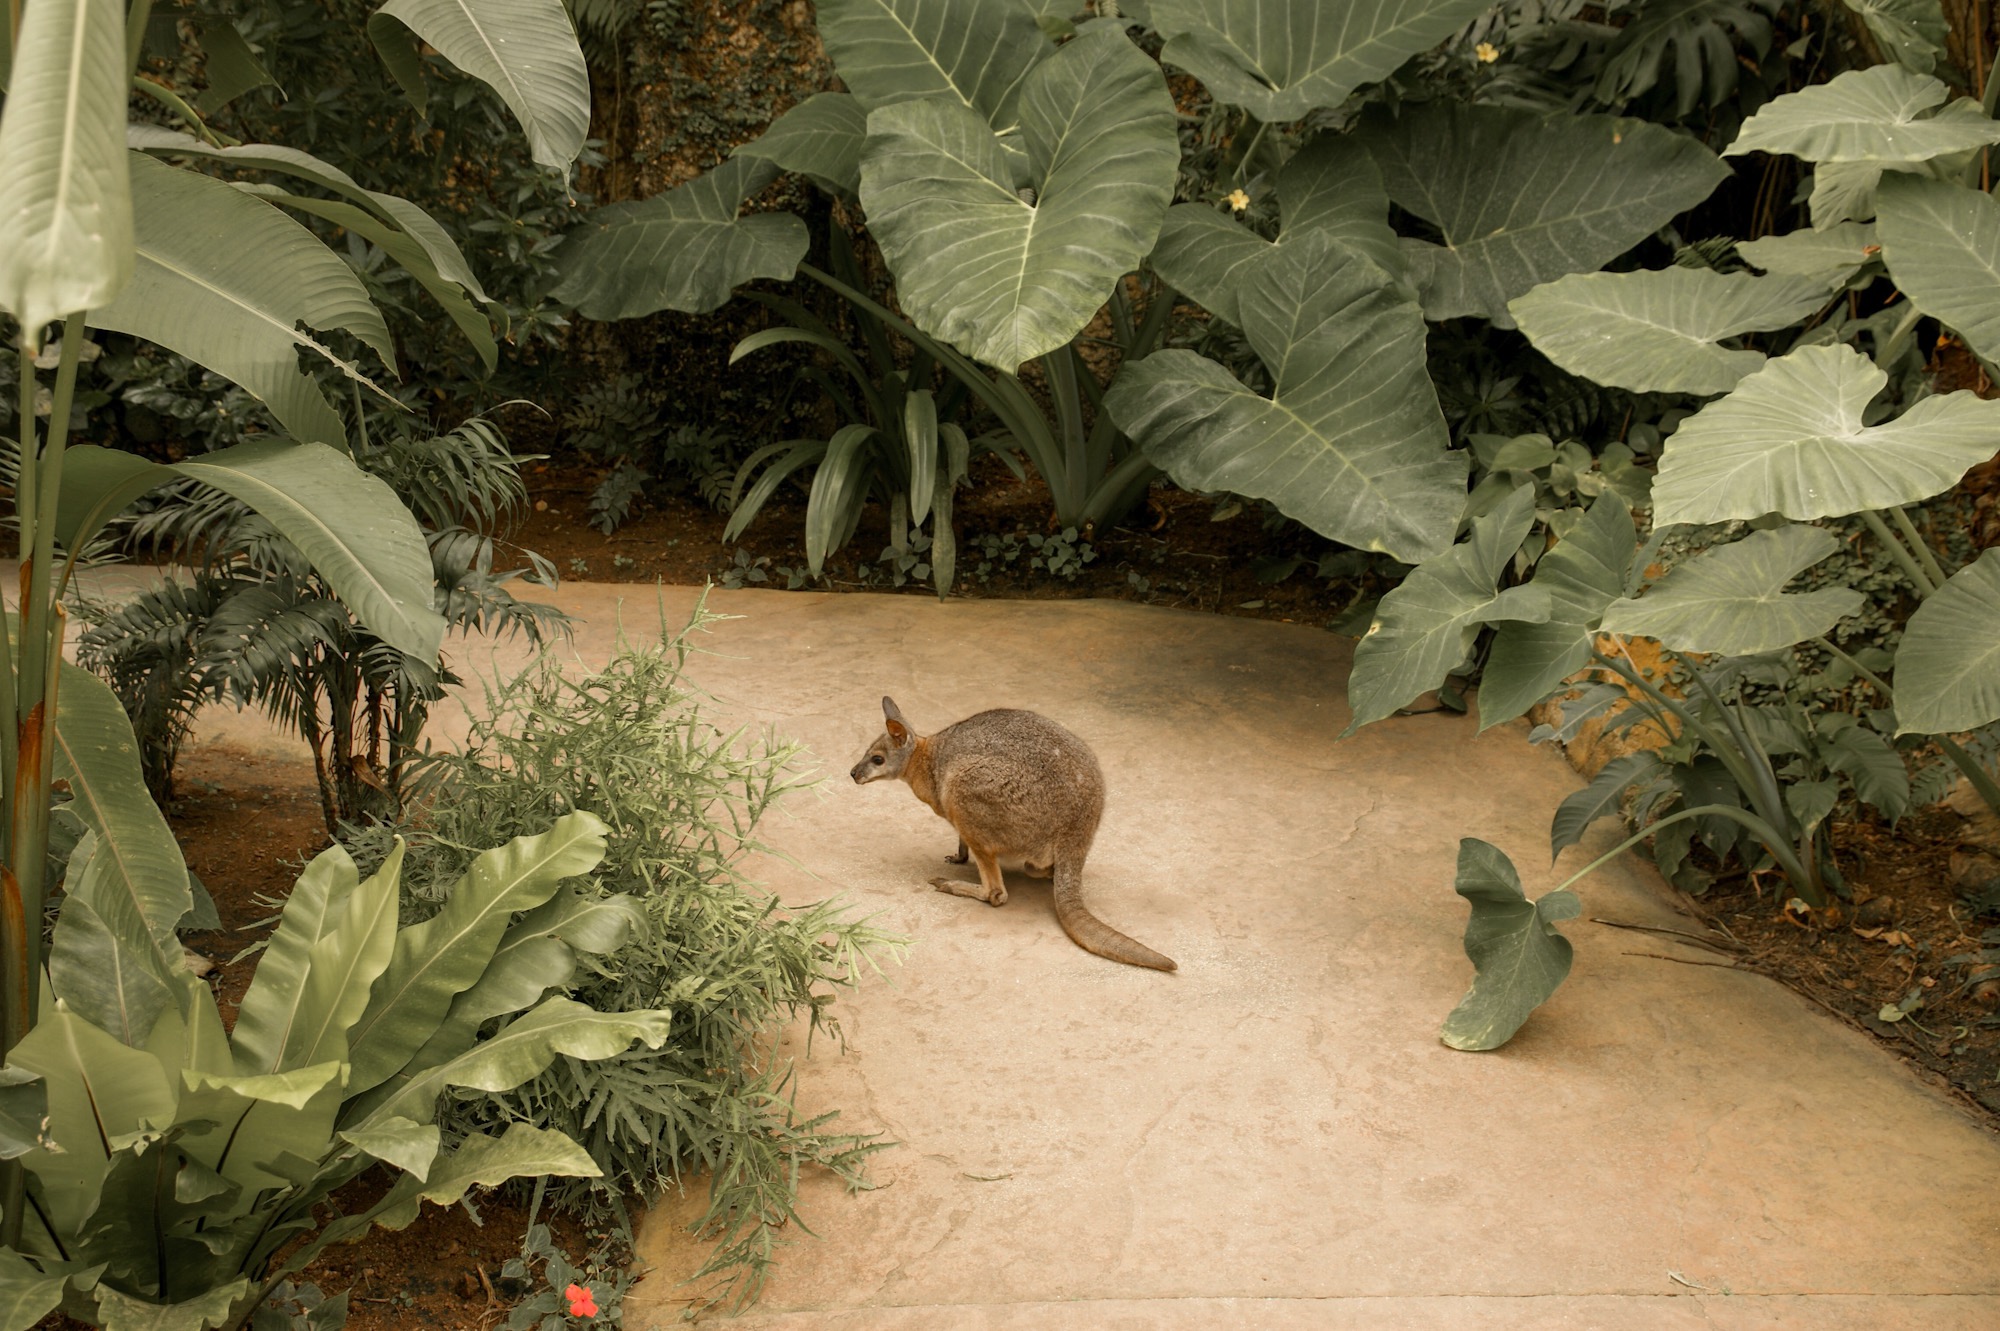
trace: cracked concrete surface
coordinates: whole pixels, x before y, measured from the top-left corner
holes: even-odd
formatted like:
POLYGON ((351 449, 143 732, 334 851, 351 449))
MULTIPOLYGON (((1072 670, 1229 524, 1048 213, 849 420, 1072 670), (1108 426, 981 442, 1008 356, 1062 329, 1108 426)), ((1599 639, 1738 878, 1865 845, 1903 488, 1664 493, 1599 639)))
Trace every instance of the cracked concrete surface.
MULTIPOLYGON (((742 1327, 790 1331, 899 1331, 904 1328, 1782 1328, 2000 1328, 2000 1142, 1873 1044, 1766 979, 1635 956, 1679 947, 1575 920, 1573 977, 1504 1051, 1472 1056, 1443 1048, 1435 1031, 1470 979, 1452 876, 1459 837, 1481 836, 1512 854, 1532 895, 1558 882, 1603 836, 1547 869, 1548 817, 1577 780, 1557 756, 1448 714, 1391 720, 1339 744, 1349 645, 1313 629, 1097 602, 932 602, 919 598, 744 592, 711 597, 728 614, 693 671, 729 722, 768 723, 808 744, 830 780, 822 796, 796 797, 766 832, 812 874, 769 860, 759 872, 791 901, 836 893, 914 943, 906 964, 839 1001, 849 1047, 800 1048, 799 1109, 842 1108, 841 1127, 885 1133, 900 1145, 875 1157, 870 1193, 807 1177, 800 1212, 819 1237, 796 1236, 742 1327), (899 783, 855 788, 843 774, 877 731, 885 692, 926 732, 988 706, 1028 706, 1063 722, 1097 749, 1110 803, 1084 880, 1087 900, 1106 921, 1179 960, 1176 975, 1122 967, 1080 951, 1054 923, 1047 883, 1015 874, 1000 910, 929 889, 954 836, 899 783)), ((675 1227, 700 1208, 690 1197, 656 1210, 643 1241, 654 1271, 628 1305, 628 1326, 671 1325, 700 1252, 675 1227)), ((1588 916, 1682 925, 1656 878, 1624 859, 1580 885, 1588 916)), ((651 625, 654 589, 567 586, 559 599, 591 620, 577 653, 603 660, 621 596, 628 627, 651 625)), ((255 742, 254 727, 220 718, 203 732, 255 742)), ((479 670, 495 653, 460 642, 454 661, 479 670)), ((660 593, 677 623, 694 593, 660 593)))

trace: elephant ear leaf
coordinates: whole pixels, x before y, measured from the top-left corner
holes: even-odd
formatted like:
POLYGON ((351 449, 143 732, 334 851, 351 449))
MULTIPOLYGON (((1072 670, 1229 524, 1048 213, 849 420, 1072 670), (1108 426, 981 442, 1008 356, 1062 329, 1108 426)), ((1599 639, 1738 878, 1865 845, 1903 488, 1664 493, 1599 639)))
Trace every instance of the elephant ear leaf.
POLYGON ((1784 589, 1797 574, 1834 553, 1840 542, 1824 528, 1795 524, 1709 549, 1668 573, 1641 596, 1614 602, 1605 610, 1601 625, 1603 632, 1648 636, 1675 650, 1735 656, 1774 651, 1827 633, 1843 618, 1861 609, 1863 594, 1843 586, 1793 593, 1784 589))
POLYGON ((1938 734, 1974 730, 2000 717, 2000 549, 1989 549, 1971 564, 1957 572, 1913 612, 1897 653, 1895 681, 1899 734, 1918 733, 1938 734))
POLYGON ((1567 273, 1597 270, 1706 197, 1730 173, 1713 153, 1694 139, 1642 121, 1599 115, 1543 115, 1500 106, 1431 103, 1392 120, 1377 110, 1361 132, 1393 202, 1439 227, 1444 244, 1406 241, 1412 272, 1422 290, 1425 316, 1434 320, 1473 314, 1511 328, 1508 301, 1567 273))
POLYGON ((975 110, 952 98, 934 97, 882 107, 870 113, 860 192, 869 223, 893 272, 902 307, 919 328, 1006 372, 1069 343, 1094 317, 1120 280, 1152 250, 1172 195, 1179 161, 1174 106, 1158 67, 1118 31, 1102 31, 1071 42, 1028 74, 1018 100, 1021 154, 1010 149, 975 110))
POLYGON ((1218 100, 1240 106, 1265 123, 1296 121, 1314 109, 1338 107, 1357 87, 1382 80, 1412 56, 1433 47, 1483 10, 1480 0, 1401 0, 1393 5, 1374 0, 1154 0, 1149 8, 1154 26, 1167 38, 1162 59, 1199 77, 1218 100))
POLYGON ((1026 76, 1053 50, 1029 6, 1014 0, 821 0, 816 8, 817 28, 837 74, 866 109, 935 96, 964 106, 998 129, 1011 125, 1026 76))
POLYGON ((1440 1039, 1451 1048, 1468 1051, 1488 1051, 1504 1045, 1566 978, 1573 962, 1573 946, 1555 927, 1557 922, 1580 915, 1580 900, 1568 889, 1558 889, 1534 901, 1527 900, 1512 862, 1495 846, 1473 837, 1461 840, 1455 889, 1471 907, 1463 945, 1477 972, 1471 988, 1442 1024, 1440 1039))
POLYGON ((756 279, 790 280, 810 244, 804 222, 787 212, 738 217, 744 202, 773 181, 781 170, 776 162, 742 154, 679 187, 641 201, 614 204, 598 209, 564 244, 556 260, 563 275, 552 293, 592 320, 630 319, 670 309, 686 313, 707 313, 720 307, 743 284, 756 279))
POLYGON ((1417 563, 1447 550, 1464 500, 1465 457, 1449 450, 1449 435, 1425 366, 1425 327, 1420 311, 1394 289, 1393 279, 1330 235, 1314 233, 1254 264, 1239 298, 1246 335, 1275 380, 1272 398, 1252 392, 1216 363, 1181 349, 1162 350, 1124 368, 1106 396, 1106 408, 1119 427, 1182 486, 1268 498, 1284 512, 1331 539, 1417 563))

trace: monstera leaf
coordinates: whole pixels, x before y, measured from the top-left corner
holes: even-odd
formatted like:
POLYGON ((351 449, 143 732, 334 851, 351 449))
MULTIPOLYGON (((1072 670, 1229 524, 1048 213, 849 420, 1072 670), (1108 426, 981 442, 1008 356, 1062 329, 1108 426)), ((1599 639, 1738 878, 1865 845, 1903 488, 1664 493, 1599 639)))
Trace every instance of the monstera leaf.
POLYGON ((1543 285, 1510 302, 1509 309, 1534 346, 1561 367, 1605 385, 1635 390, 1713 394, 1727 392, 1766 361, 1762 352, 1722 347, 1719 340, 1747 332, 1783 328, 1819 310, 1830 299, 1824 284, 1677 267, 1656 271, 1574 274, 1543 285))
POLYGON ((1486 7, 1477 0, 1153 0, 1150 9, 1153 26, 1167 38, 1161 59, 1200 78, 1217 100, 1244 107, 1261 122, 1287 122, 1300 119, 1313 109, 1338 107, 1357 87, 1383 79, 1411 57, 1438 44, 1486 7))
POLYGON ((1887 375, 1861 354, 1845 346, 1806 347, 1773 361, 1679 427, 1666 444, 1652 493, 1656 523, 1713 523, 1777 513, 1802 521, 1912 503, 1949 489, 1967 470, 2000 450, 2000 403, 1983 401, 1968 390, 1924 399, 1894 420, 1878 426, 1863 425, 1863 409, 1887 384, 1887 375))
POLYGON ((1675 110, 1685 120, 1700 106, 1717 107, 1736 94, 1741 68, 1737 48, 1739 43, 1760 59, 1769 49, 1773 35, 1770 15, 1779 8, 1779 0, 1645 0, 1641 5, 1624 7, 1629 18, 1606 49, 1593 94, 1605 106, 1619 106, 1648 92, 1663 81, 1663 70, 1671 68, 1676 95, 1675 110))
POLYGON ((1472 908, 1464 937, 1464 949, 1477 970, 1473 986, 1444 1022, 1439 1038, 1451 1048, 1468 1051, 1492 1050, 1511 1039, 1535 1008, 1545 1002, 1568 975, 1574 958, 1572 946, 1555 927, 1557 922, 1580 915, 1581 903, 1574 893, 1561 888, 1531 902, 1524 895, 1516 868, 1501 850, 1476 838, 1461 839, 1455 889, 1472 908))
POLYGON ((1353 717, 1346 733, 1388 716, 1426 691, 1437 687, 1464 661, 1480 628, 1490 621, 1513 619, 1545 623, 1551 612, 1550 592, 1534 583, 1502 590, 1496 586, 1534 521, 1534 487, 1522 485, 1491 512, 1473 521, 1469 540, 1420 565, 1383 598, 1373 623, 1356 647, 1348 691, 1353 717))
POLYGON ((1539 623, 1499 622, 1479 688, 1480 730, 1519 717, 1589 661, 1593 632, 1607 605, 1623 596, 1626 574, 1638 544, 1630 510, 1616 493, 1608 491, 1596 499, 1583 519, 1536 563, 1532 585, 1542 588, 1551 599, 1548 620, 1539 623))
POLYGON ((1441 229, 1444 245, 1407 241, 1411 271, 1422 290, 1426 318, 1481 315, 1506 328, 1513 325, 1506 303, 1539 285, 1570 273, 1595 270, 1650 235, 1670 218, 1699 202, 1729 173, 1713 154, 1693 139, 1641 121, 1602 116, 1539 116, 1531 112, 1486 105, 1430 103, 1391 121, 1373 112, 1362 139, 1380 167, 1390 199, 1441 229))
POLYGON ((804 223, 787 212, 738 217, 743 202, 777 177, 778 165, 752 156, 737 156, 675 189, 648 199, 602 207, 564 243, 556 258, 563 275, 552 294, 577 307, 586 318, 604 320, 636 318, 666 309, 703 314, 720 307, 741 284, 761 278, 789 280, 810 244, 804 223))
POLYGON ((1449 437, 1425 365, 1425 327, 1417 307, 1394 293, 1389 277, 1327 235, 1312 235, 1282 248, 1247 277, 1240 304, 1246 336, 1275 379, 1272 399, 1253 394, 1216 363, 1184 350, 1159 351, 1123 368, 1104 400, 1115 423, 1182 486, 1270 499, 1284 512, 1331 539, 1417 564, 1448 548, 1464 499, 1465 457, 1448 451, 1449 437))
POLYGON ((0 122, 0 181, 5 181, 6 240, 0 247, 0 307, 15 313, 31 346, 38 345, 43 326, 56 318, 108 303, 130 279, 134 267, 133 213, 123 136, 129 90, 123 6, 111 0, 40 0, 24 14, 17 5, 7 21, 20 24, 13 79, 0 122))
POLYGON ((1891 64, 1846 72, 1829 81, 1775 98, 1747 121, 1725 155, 1762 151, 1796 156, 1817 163, 1916 163, 2000 142, 2000 125, 1981 114, 1977 101, 1964 100, 1943 108, 1950 91, 1940 80, 1891 64))
POLYGON ((1281 212, 1281 232, 1273 243, 1203 204, 1178 204, 1168 210, 1151 262, 1171 287, 1241 327, 1239 299, 1250 268, 1306 234, 1326 233, 1394 275, 1403 271, 1399 243, 1387 220, 1388 200, 1372 158, 1348 137, 1327 135, 1294 156, 1280 172, 1277 191, 1281 212))
POLYGON ((370 17, 367 30, 400 84, 421 103, 421 79, 412 77, 408 30, 462 70, 491 86, 524 128, 534 161, 553 170, 567 168, 582 148, 591 121, 588 70, 567 9, 557 0, 391 0, 370 17))
POLYGON ((1158 67, 1114 29, 1077 39, 1035 67, 1022 86, 1018 106, 1028 186, 1017 190, 1017 165, 979 113, 962 102, 939 97, 898 103, 870 112, 860 194, 873 232, 894 274, 902 307, 920 329, 1010 373, 1027 360, 1065 346, 1101 308, 1117 282, 1151 251, 1174 186, 1179 157, 1173 105, 1158 67))
POLYGON ((784 113, 760 137, 734 149, 736 155, 767 159, 784 171, 810 175, 849 197, 858 194, 861 156, 866 132, 866 112, 859 100, 849 93, 817 93, 784 113))
POLYGON ((997 130, 1012 126, 1024 82, 1031 70, 1053 50, 1028 6, 1006 0, 822 0, 816 7, 817 30, 840 78, 867 110, 909 100, 939 97, 971 110, 997 130))
POLYGON ((1827 633, 1841 619, 1861 609, 1862 593, 1846 588, 1830 588, 1794 594, 1783 589, 1799 572, 1831 555, 1840 545, 1836 537, 1822 528, 1794 524, 1708 550, 1670 571, 1642 596, 1613 603, 1604 612, 1601 627, 1604 632, 1651 637, 1675 650, 1726 655, 1750 655, 1784 648, 1827 633))
POLYGON ((1898 288, 1919 307, 1957 331, 1972 350, 1989 362, 2000 358, 2000 204, 1984 191, 1901 173, 1883 179, 1877 193, 1877 222, 1881 235, 1882 255, 1898 288))
POLYGON ((1865 223, 1844 221, 1823 229, 1806 229, 1737 244, 1737 254, 1748 263, 1774 277, 1806 278, 1837 288, 1880 252, 1875 226, 1865 223))
POLYGON ((1896 656, 1895 705, 1900 733, 1940 734, 1973 730, 2000 718, 2000 549, 1989 549, 1923 601, 1910 618, 1896 656))
POLYGON ((138 259, 132 280, 116 299, 89 312, 90 327, 132 334, 179 353, 234 381, 267 405, 280 424, 300 442, 347 446, 345 427, 317 383, 298 365, 301 348, 365 384, 360 370, 298 327, 348 330, 393 366, 396 356, 384 320, 351 268, 309 231, 279 211, 214 178, 168 167, 140 153, 128 153, 138 259))

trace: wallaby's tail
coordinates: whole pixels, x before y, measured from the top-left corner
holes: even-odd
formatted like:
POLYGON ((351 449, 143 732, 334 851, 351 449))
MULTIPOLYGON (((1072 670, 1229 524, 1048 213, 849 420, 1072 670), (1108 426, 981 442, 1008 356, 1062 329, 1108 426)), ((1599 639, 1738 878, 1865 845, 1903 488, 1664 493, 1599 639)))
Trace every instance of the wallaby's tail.
POLYGON ((1080 867, 1072 861, 1059 861, 1054 870, 1054 900, 1057 917, 1063 929, 1079 946, 1092 953, 1121 963, 1173 972, 1177 967, 1173 960, 1149 948, 1106 924, 1087 909, 1082 900, 1080 867))

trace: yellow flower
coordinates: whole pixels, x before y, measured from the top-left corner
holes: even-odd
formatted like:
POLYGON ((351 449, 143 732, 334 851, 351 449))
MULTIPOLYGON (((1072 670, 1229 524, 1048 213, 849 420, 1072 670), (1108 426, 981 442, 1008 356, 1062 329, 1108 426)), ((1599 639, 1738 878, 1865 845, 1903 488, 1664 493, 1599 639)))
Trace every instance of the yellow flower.
POLYGON ((1475 47, 1475 55, 1479 62, 1488 64, 1496 62, 1499 57, 1499 51, 1492 43, 1482 42, 1475 47))
POLYGON ((1234 211, 1240 213, 1247 209, 1250 203, 1250 196, 1243 190, 1239 188, 1234 190, 1227 196, 1226 201, 1234 211))

